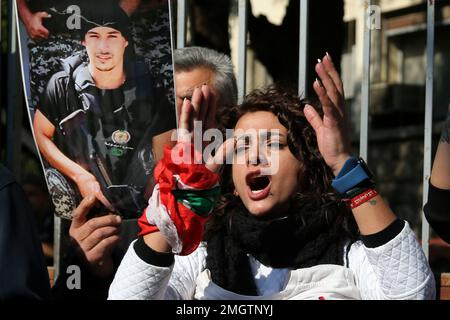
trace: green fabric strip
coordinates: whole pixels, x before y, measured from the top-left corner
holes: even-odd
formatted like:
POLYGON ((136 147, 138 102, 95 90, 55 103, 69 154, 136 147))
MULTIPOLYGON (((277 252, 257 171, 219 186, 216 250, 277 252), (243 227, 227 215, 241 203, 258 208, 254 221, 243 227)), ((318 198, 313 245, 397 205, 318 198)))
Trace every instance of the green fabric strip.
POLYGON ((177 201, 184 204, 188 204, 191 210, 195 213, 200 216, 205 217, 212 211, 220 196, 221 192, 221 187, 219 186, 214 187, 214 188, 206 190, 181 190, 179 189, 171 191, 177 201))

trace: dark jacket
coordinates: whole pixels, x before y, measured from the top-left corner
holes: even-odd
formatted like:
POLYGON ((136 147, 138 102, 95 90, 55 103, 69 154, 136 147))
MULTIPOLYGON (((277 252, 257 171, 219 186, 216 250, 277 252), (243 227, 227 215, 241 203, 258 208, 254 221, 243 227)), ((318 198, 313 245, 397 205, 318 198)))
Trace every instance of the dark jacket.
POLYGON ((37 233, 34 217, 27 199, 23 190, 15 180, 8 170, 0 164, 0 300, 7 299, 48 299, 50 296, 50 290, 49 279, 43 256, 42 249, 37 233))

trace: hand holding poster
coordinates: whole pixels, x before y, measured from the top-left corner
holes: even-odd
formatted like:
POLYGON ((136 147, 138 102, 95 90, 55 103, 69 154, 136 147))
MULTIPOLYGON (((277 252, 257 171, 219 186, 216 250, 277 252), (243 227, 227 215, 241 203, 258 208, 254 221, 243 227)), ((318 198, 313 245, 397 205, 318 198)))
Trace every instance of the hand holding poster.
MULTIPOLYGON (((176 127, 173 87, 169 10, 168 1, 88 1, 84 0, 46 1, 17 1, 18 12, 27 31, 29 60, 22 54, 23 73, 29 73, 30 82, 26 83, 30 117, 36 142, 41 156, 47 182, 57 215, 70 219, 73 210, 82 198, 92 195, 98 200, 97 214, 113 212, 128 218, 137 217, 146 206, 146 191, 151 189, 152 172, 164 144, 170 141, 171 130, 176 127)), ((26 51, 25 42, 21 41, 21 52, 26 51)))

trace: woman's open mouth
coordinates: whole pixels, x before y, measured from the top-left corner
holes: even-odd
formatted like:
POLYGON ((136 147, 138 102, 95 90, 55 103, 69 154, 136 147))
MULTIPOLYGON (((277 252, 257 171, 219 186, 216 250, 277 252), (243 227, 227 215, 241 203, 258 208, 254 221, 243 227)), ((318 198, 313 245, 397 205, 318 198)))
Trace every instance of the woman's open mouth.
POLYGON ((270 194, 270 190, 271 182, 270 176, 264 176, 260 175, 260 171, 256 171, 247 175, 246 179, 247 185, 247 192, 250 199, 256 201, 264 199, 270 194))

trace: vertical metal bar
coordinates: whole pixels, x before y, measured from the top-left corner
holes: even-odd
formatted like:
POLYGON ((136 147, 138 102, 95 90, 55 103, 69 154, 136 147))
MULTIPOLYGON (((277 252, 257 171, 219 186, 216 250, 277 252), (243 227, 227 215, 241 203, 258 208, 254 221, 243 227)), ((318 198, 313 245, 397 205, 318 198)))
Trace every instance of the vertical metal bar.
POLYGON ((247 47, 247 0, 238 0, 239 2, 238 12, 239 22, 238 52, 238 97, 239 103, 243 101, 246 93, 246 79, 247 47))
POLYGON ((308 50, 308 20, 309 4, 309 0, 300 0, 300 19, 299 26, 300 30, 299 37, 299 67, 298 90, 298 95, 300 96, 304 95, 304 98, 306 98, 307 92, 307 81, 308 77, 307 72, 308 50))
POLYGON ((369 117, 370 95, 370 69, 371 47, 371 24, 369 23, 370 15, 370 7, 372 4, 372 0, 366 0, 365 2, 366 6, 364 24, 363 58, 363 71, 362 80, 361 103, 360 135, 360 156, 364 158, 367 162, 368 150, 368 133, 369 117))
POLYGON ((62 242, 62 233, 61 222, 62 222, 61 218, 60 218, 55 215, 54 218, 54 253, 53 257, 54 261, 53 265, 54 267, 54 279, 56 280, 59 276, 59 275, 62 271, 60 270, 61 266, 62 248, 61 244, 62 242))
MULTIPOLYGON (((428 181, 431 173, 432 129, 433 99, 434 85, 433 87, 434 73, 434 54, 435 32, 435 0, 427 0, 427 60, 426 83, 426 97, 424 133, 424 151, 423 186, 423 204, 424 206, 428 199, 428 181)), ((422 247, 427 258, 429 258, 429 225, 423 214, 422 216, 422 247)))
POLYGON ((177 48, 181 48, 185 47, 186 41, 186 19, 187 15, 186 6, 186 0, 178 0, 177 3, 177 48))
MULTIPOLYGON (((1 83, 0 84, 0 146, 3 142, 2 132, 1 127, 2 121, 3 101, 3 89, 1 83)), ((2 1, 0 0, 0 46, 2 42, 2 32, 1 28, 2 24, 2 1)), ((3 66, 2 51, 0 47, 0 74, 2 74, 3 66)), ((0 153, 0 162, 4 161, 3 160, 0 153)))
POLYGON ((9 17, 8 20, 9 34, 8 45, 9 49, 8 56, 7 76, 8 80, 7 85, 7 131, 6 162, 7 166, 18 179, 20 175, 20 158, 21 140, 22 108, 21 86, 18 69, 17 33, 16 18, 15 11, 16 1, 9 2, 8 13, 9 17))
MULTIPOLYGON (((2 34, 1 30, 2 22, 2 1, 0 0, 0 45, 2 42, 2 34)), ((1 67, 1 63, 2 59, 1 58, 2 55, 0 54, 0 69, 1 67)), ((1 49, 0 52, 1 53, 1 49)))
MULTIPOLYGON (((1 44, 2 36, 1 27, 2 23, 1 25, 2 19, 2 1, 0 0, 0 42, 1 44)), ((1 61, 1 54, 0 56, 0 63, 1 61)))

